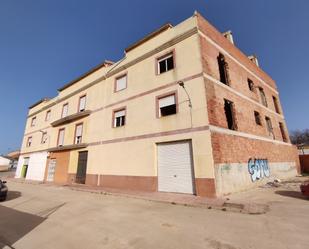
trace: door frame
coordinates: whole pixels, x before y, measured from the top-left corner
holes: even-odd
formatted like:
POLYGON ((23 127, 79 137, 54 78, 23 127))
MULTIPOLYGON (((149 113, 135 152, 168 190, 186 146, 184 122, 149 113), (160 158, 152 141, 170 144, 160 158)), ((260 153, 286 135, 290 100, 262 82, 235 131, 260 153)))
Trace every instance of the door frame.
POLYGON ((89 151, 88 150, 84 150, 82 151, 78 151, 77 167, 76 170, 75 183, 78 184, 86 184, 87 172, 88 161, 88 157, 89 151), (82 152, 87 152, 87 158, 86 165, 85 178, 85 182, 83 183, 78 182, 77 179, 78 167, 79 163, 79 159, 80 153, 84 153, 82 152))
MULTIPOLYGON (((193 192, 192 195, 196 195, 196 189, 195 174, 194 165, 193 150, 192 139, 182 139, 178 140, 175 140, 159 142, 155 142, 155 153, 156 160, 157 178, 157 192, 162 192, 160 191, 159 190, 159 169, 158 150, 158 145, 163 144, 168 144, 177 143, 188 142, 189 144, 190 159, 191 165, 192 191, 193 192)), ((171 193, 173 193, 172 191, 171 193)))
POLYGON ((57 159, 55 158, 50 158, 48 161, 47 167, 46 182, 54 182, 55 178, 57 163, 57 159), (51 161, 55 161, 55 165, 53 174, 53 178, 52 180, 48 180, 49 170, 49 164, 50 166, 51 161))
POLYGON ((20 174, 21 178, 27 179, 26 178, 28 169, 30 160, 30 157, 24 157, 23 159, 23 163, 21 168, 21 172, 20 174), (26 158, 27 160, 27 164, 25 164, 26 158), (24 169, 25 167, 25 171, 24 169), (24 176, 23 174, 24 172, 24 176))

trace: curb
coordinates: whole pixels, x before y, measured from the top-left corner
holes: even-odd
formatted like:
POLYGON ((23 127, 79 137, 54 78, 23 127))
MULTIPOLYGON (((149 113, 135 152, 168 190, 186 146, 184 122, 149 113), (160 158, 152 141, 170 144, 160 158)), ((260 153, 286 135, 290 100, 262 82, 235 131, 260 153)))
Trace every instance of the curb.
POLYGON ((124 197, 128 198, 137 199, 160 203, 168 203, 174 205, 178 205, 182 206, 199 208, 219 210, 224 211, 240 213, 244 214, 257 215, 264 214, 269 211, 269 206, 267 205, 252 203, 235 203, 227 201, 222 200, 222 204, 218 205, 211 203, 202 203, 200 202, 192 203, 176 201, 172 201, 156 199, 151 198, 132 194, 110 192, 102 190, 88 189, 84 189, 77 187, 66 186, 71 190, 76 191, 85 192, 104 195, 124 197))
POLYGON ((151 198, 151 196, 143 196, 135 194, 117 192, 107 191, 103 189, 96 189, 77 187, 79 186, 64 185, 48 184, 41 181, 26 181, 28 180, 21 181, 14 178, 6 178, 11 182, 23 184, 38 185, 48 187, 63 187, 70 190, 104 195, 123 197, 127 198, 144 200, 153 202, 162 203, 167 203, 167 204, 198 208, 219 210, 224 211, 255 215, 264 214, 269 211, 269 206, 261 204, 253 203, 237 203, 229 201, 225 199, 221 199, 217 198, 217 203, 211 203, 203 202, 197 199, 192 201, 192 202, 184 200, 185 201, 171 200, 166 200, 158 198, 151 198))

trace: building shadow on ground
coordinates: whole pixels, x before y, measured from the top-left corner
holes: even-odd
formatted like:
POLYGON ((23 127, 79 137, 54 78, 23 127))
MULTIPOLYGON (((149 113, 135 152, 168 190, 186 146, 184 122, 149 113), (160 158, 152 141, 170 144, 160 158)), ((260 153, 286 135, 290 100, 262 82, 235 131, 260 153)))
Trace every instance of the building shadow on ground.
MULTIPOLYGON (((46 218, 31 214, 22 212, 11 208, 0 205, 0 249, 5 247, 14 248, 12 245, 21 238, 31 231, 45 220, 46 218)), ((11 191, 14 192, 16 191, 11 191)))
POLYGON ((304 196, 300 191, 293 191, 281 190, 279 191, 275 191, 276 194, 284 196, 289 197, 305 200, 309 200, 309 198, 304 196))

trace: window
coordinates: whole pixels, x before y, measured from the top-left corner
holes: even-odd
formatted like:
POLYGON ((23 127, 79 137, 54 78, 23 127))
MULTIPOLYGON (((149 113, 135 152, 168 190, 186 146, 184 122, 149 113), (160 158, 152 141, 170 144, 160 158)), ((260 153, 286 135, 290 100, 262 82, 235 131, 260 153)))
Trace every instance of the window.
POLYGON ((36 124, 36 117, 33 117, 31 121, 31 125, 33 128, 36 124))
POLYGON ((174 58, 173 53, 170 53, 166 55, 165 56, 158 59, 157 60, 157 70, 158 74, 160 74, 168 71, 174 69, 175 65, 174 64, 174 58))
POLYGON ((121 110, 114 111, 114 115, 113 113, 114 118, 113 127, 118 127, 123 126, 125 125, 125 121, 126 111, 125 109, 121 109, 121 110))
POLYGON ((237 130, 237 127, 235 117, 234 103, 228 100, 224 100, 224 109, 226 117, 226 118, 228 129, 235 130, 237 130))
POLYGON ((278 101, 276 97, 275 96, 271 97, 273 98, 273 101, 275 109, 278 114, 280 114, 280 110, 278 101))
POLYGON ((41 144, 45 144, 47 140, 47 132, 44 132, 42 133, 41 144))
POLYGON ((126 88, 127 86, 127 74, 120 76, 116 78, 114 90, 114 92, 120 91, 126 88))
POLYGON ((287 138, 285 132, 284 126, 283 123, 279 122, 280 132, 281 130, 282 140, 285 142, 287 142, 287 138))
POLYGON ((254 84, 252 80, 248 78, 247 80, 248 84, 248 87, 250 91, 254 92, 254 84))
POLYGON ((64 104, 62 109, 62 113, 61 117, 63 118, 67 116, 68 114, 68 104, 64 104))
POLYGON ((27 140, 26 147, 30 147, 32 143, 32 137, 28 137, 27 140))
POLYGON ((79 105, 78 112, 82 112, 85 111, 86 107, 86 95, 85 95, 81 97, 80 97, 79 101, 79 105))
POLYGON ((77 124, 75 130, 75 138, 74 143, 76 144, 80 144, 82 142, 82 138, 83 124, 77 124))
POLYGON ((257 125, 262 125, 260 113, 256 111, 254 111, 255 121, 257 125))
POLYGON ((63 146, 64 144, 64 139, 65 129, 60 129, 58 135, 58 139, 57 146, 63 146))
POLYGON ((229 77, 228 69, 228 65, 225 59, 224 55, 223 55, 220 53, 218 57, 217 56, 219 71, 220 77, 220 81, 225 84, 228 85, 229 85, 230 82, 229 77))
POLYGON ((264 91, 263 88, 260 87, 259 90, 261 98, 262 104, 267 107, 268 106, 266 96, 264 91))
POLYGON ((160 117, 165 116, 172 115, 177 113, 176 96, 175 92, 174 94, 168 95, 169 96, 159 97, 158 99, 158 103, 159 111, 158 116, 160 117))
POLYGON ((274 135, 271 121, 269 117, 265 117, 266 122, 267 126, 267 130, 270 136, 271 134, 273 138, 275 138, 274 135))
POLYGON ((45 121, 49 121, 50 119, 51 114, 51 110, 49 110, 46 112, 45 121))

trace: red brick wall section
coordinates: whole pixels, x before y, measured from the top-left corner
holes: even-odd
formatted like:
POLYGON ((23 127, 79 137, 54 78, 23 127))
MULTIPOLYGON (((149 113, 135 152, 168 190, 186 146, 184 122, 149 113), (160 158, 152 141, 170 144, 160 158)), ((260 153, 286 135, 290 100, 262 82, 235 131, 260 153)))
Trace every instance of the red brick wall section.
MULTIPOLYGON (((272 99, 272 95, 276 97, 280 107, 280 102, 278 94, 271 90, 260 81, 248 72, 227 56, 225 56, 225 61, 227 62, 230 81, 230 86, 234 89, 253 100, 260 102, 260 98, 259 93, 257 87, 263 87, 267 100, 268 105, 271 110, 275 111, 275 107, 272 99), (256 88, 252 92, 248 86, 248 78, 252 80, 256 88)), ((220 51, 214 46, 207 41, 200 35, 200 40, 202 57, 202 61, 204 72, 214 78, 220 80, 218 64, 217 59, 220 51)))
MULTIPOLYGON (((276 140, 283 140, 279 125, 279 121, 284 124, 285 136, 289 143, 289 136, 287 126, 284 119, 279 115, 275 115, 276 110, 273 100, 274 95, 279 103, 280 114, 282 110, 280 103, 278 94, 266 86, 257 78, 227 56, 225 56, 228 67, 230 82, 230 86, 223 88, 224 84, 218 84, 209 79, 204 79, 205 83, 207 103, 209 118, 209 124, 227 128, 227 124, 224 109, 224 98, 234 102, 237 125, 239 131, 269 138, 272 138, 267 129, 265 119, 266 116, 270 118, 272 123, 274 135, 276 140), (260 106, 262 103, 258 87, 262 87, 265 93, 268 105, 268 110, 260 106), (254 115, 254 111, 260 112, 262 126, 256 124, 254 115), (248 86, 248 78, 252 80, 255 86, 254 91, 251 91, 248 86), (229 88, 252 100, 253 103, 229 90, 229 88)), ((218 31, 203 18, 198 13, 198 21, 199 29, 232 55, 236 59, 242 64, 261 78, 272 87, 276 88, 275 82, 264 72, 250 61, 243 53, 232 44, 218 31)), ((219 81, 220 77, 217 59, 220 51, 212 44, 200 35, 200 46, 202 57, 203 70, 208 75, 219 81)))
POLYGON ((249 69, 274 88, 276 88, 276 85, 269 75, 268 75, 263 71, 247 58, 247 56, 243 53, 223 36, 219 31, 206 20, 199 14, 197 14, 198 24, 198 26, 199 30, 209 37, 227 51, 234 57, 243 64, 249 69))
POLYGON ((227 123, 225 114, 224 109, 224 99, 228 99, 234 103, 235 111, 235 115, 237 126, 239 131, 256 135, 265 137, 266 138, 272 138, 267 129, 266 124, 265 117, 268 116, 271 120, 276 141, 277 140, 284 141, 280 130, 279 123, 280 122, 284 124, 286 137, 288 140, 288 132, 286 128, 285 121, 284 119, 245 99, 234 94, 209 80, 205 79, 207 100, 207 105, 209 116, 209 124, 217 126, 227 128, 227 123), (262 125, 257 125, 255 121, 254 111, 258 111, 260 113, 262 125))
POLYGON ((309 173, 309 155, 299 155, 300 162, 301 168, 301 172, 304 173, 309 173))
POLYGON ((269 162, 295 162, 297 167, 297 171, 300 172, 300 165, 298 157, 298 152, 296 146, 282 145, 264 141, 245 138, 237 136, 216 133, 212 133, 211 138, 215 164, 224 163, 247 163, 250 158, 251 157, 255 158, 268 159, 269 162))

